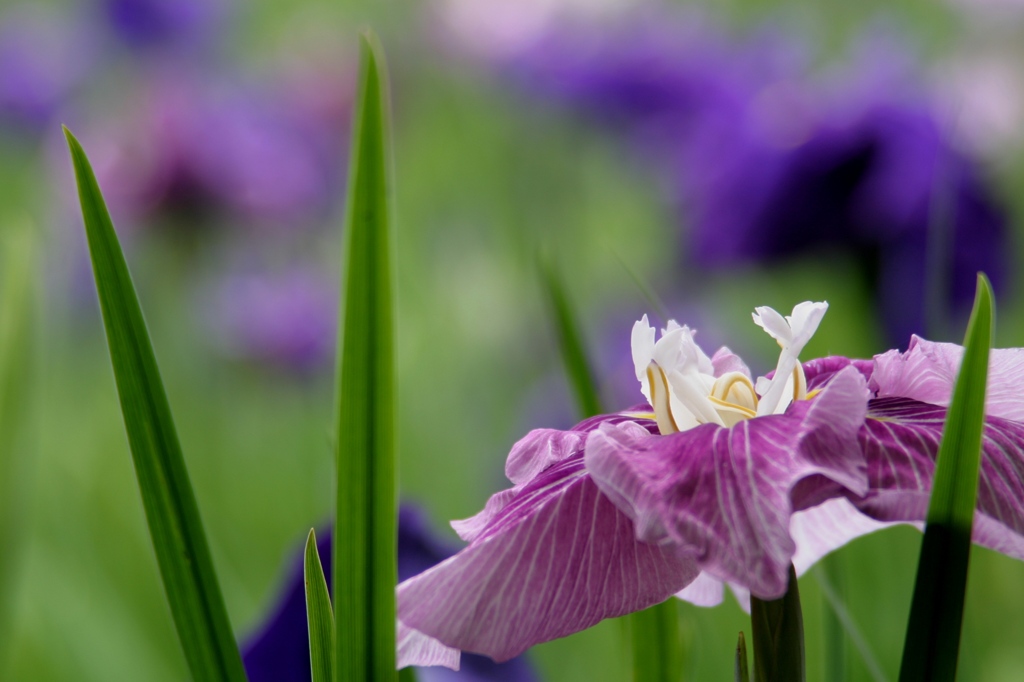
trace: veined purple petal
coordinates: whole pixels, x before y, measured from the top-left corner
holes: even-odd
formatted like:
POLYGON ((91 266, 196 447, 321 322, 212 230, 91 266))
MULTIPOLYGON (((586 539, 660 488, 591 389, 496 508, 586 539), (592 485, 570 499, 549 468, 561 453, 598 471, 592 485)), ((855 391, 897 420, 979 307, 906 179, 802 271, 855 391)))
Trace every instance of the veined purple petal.
MULTIPOLYGON (((855 367, 870 384, 870 379, 875 363, 871 360, 852 359, 841 356, 828 356, 803 363, 803 368, 807 384, 808 391, 822 388, 840 371, 849 366, 855 367)), ((767 376, 772 377, 773 372, 767 376)))
POLYGON ((399 621, 396 641, 397 659, 403 667, 408 665, 423 666, 442 666, 458 671, 460 667, 460 650, 448 647, 399 621))
POLYGON ((792 560, 798 576, 803 574, 819 560, 832 551, 861 536, 897 524, 879 521, 862 514, 848 499, 840 497, 827 500, 821 504, 793 514, 790 526, 790 531, 797 548, 792 560))
POLYGON ((586 442, 586 467, 599 487, 634 520, 640 540, 669 543, 691 556, 713 577, 749 587, 752 593, 769 600, 783 595, 788 583, 788 567, 797 548, 789 530, 792 511, 810 507, 826 499, 821 490, 837 495, 836 485, 853 492, 866 490, 865 468, 855 437, 864 420, 868 395, 865 379, 855 368, 840 371, 815 399, 795 402, 785 414, 754 418, 728 428, 708 424, 664 437, 649 437, 630 424, 601 426, 586 442))
POLYGON ((514 445, 506 461, 505 472, 507 478, 516 485, 523 484, 531 480, 543 470, 581 450, 586 438, 586 432, 576 431, 563 431, 555 429, 537 429, 532 431, 514 445))
MULTIPOLYGON (((945 408, 904 398, 881 398, 870 401, 868 415, 859 437, 867 461, 869 492, 863 499, 851 499, 858 509, 878 520, 888 522, 923 522, 926 518, 936 459, 946 414, 945 408)), ((974 524, 973 539, 977 543, 1013 557, 1024 560, 1024 424, 997 417, 987 417, 983 436, 977 507, 974 524)))
MULTIPOLYGON (((948 406, 963 353, 963 347, 955 344, 932 342, 914 335, 905 354, 895 350, 876 356, 870 385, 879 398, 897 396, 941 406, 948 406)), ((993 349, 990 354, 986 409, 988 415, 1019 421, 1024 420, 1024 361, 1024 348, 993 349)))
MULTIPOLYGON (((798 576, 802 575, 827 554, 859 537, 901 523, 878 521, 862 513, 846 497, 831 498, 816 506, 793 513, 790 522, 790 533, 796 545, 796 551, 791 559, 798 576)), ((717 606, 723 601, 725 583, 703 571, 696 580, 678 593, 676 597, 698 606, 709 607, 717 606)), ((730 587, 743 610, 750 613, 750 592, 745 588, 734 583, 730 587)), ((910 523, 919 527, 924 524, 910 523)))
POLYGON ((724 583, 705 572, 701 572, 697 578, 674 596, 698 606, 709 607, 718 606, 724 599, 724 583))
MULTIPOLYGON (((565 636, 591 626, 603 619, 637 611, 667 599, 695 579, 699 571, 693 560, 678 556, 671 548, 637 541, 632 522, 594 484, 584 467, 582 450, 578 450, 514 490, 465 550, 434 568, 401 584, 398 590, 398 617, 401 622, 452 647, 485 654, 499 661, 509 659, 534 644, 565 636)), ((399 666, 413 662, 399 660, 399 666)))

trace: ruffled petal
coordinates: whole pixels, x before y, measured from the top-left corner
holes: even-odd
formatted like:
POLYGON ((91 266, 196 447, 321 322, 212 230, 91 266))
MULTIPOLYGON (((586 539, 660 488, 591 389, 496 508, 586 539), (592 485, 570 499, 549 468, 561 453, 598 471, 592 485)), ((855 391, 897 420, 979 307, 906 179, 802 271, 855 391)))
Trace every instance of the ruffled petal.
MULTIPOLYGON (((946 414, 945 408, 904 398, 882 398, 871 401, 867 419, 859 437, 868 466, 868 494, 862 499, 851 498, 857 508, 879 521, 922 523, 926 518, 936 459, 946 414)), ((973 536, 974 542, 1019 559, 1024 559, 1024 424, 996 417, 988 417, 985 424, 977 506, 973 536)))
POLYGON ((398 616, 402 623, 457 649, 485 654, 498 661, 507 660, 533 645, 583 630, 605 618, 623 615, 663 601, 695 579, 699 572, 695 563, 674 553, 670 548, 637 541, 631 520, 600 492, 585 470, 581 452, 547 469, 517 491, 469 546, 444 563, 398 586, 398 616))
POLYGON ((859 537, 897 524, 890 522, 882 522, 871 518, 862 513, 846 498, 833 498, 819 505, 793 514, 790 526, 790 531, 797 548, 792 560, 798 576, 810 569, 822 557, 859 537))
POLYGON ((736 371, 741 373, 749 379, 753 380, 750 370, 740 357, 734 353, 728 347, 722 346, 711 358, 714 377, 719 377, 730 372, 736 371))
POLYGON ((397 626, 397 668, 401 669, 409 666, 442 666, 457 671, 460 666, 461 653, 458 649, 447 647, 436 640, 398 621, 397 626))
POLYGON ((718 606, 724 599, 724 583, 705 572, 701 573, 695 580, 674 596, 698 606, 707 607, 718 606))
POLYGON ((822 388, 840 371, 849 366, 854 366, 869 383, 874 366, 874 360, 851 359, 841 356, 828 356, 803 363, 803 369, 807 383, 808 392, 822 388))
MULTIPOLYGON (((948 407, 963 353, 963 347, 956 344, 932 342, 914 335, 906 353, 893 350, 874 358, 875 365, 870 385, 879 398, 890 397, 901 397, 948 407)), ((1024 382, 1024 348, 991 349, 987 390, 986 413, 993 416, 1024 422, 1024 391, 1020 390, 1024 382)))
MULTIPOLYGON (((846 489, 858 495, 866 491, 866 473, 856 436, 864 420, 868 396, 864 378, 852 367, 839 372, 816 399, 794 403, 786 414, 743 421, 730 429, 707 424, 688 431, 657 438, 647 436, 630 425, 604 425, 587 440, 586 466, 601 490, 633 519, 640 539, 671 544, 692 557, 714 577, 748 587, 755 594, 766 599, 778 598, 786 591, 789 564, 796 549, 788 527, 795 502, 790 498, 796 484, 802 481, 801 498, 818 502, 816 487, 835 495, 846 489)), ((797 508, 811 505, 807 502, 799 502, 797 508)))

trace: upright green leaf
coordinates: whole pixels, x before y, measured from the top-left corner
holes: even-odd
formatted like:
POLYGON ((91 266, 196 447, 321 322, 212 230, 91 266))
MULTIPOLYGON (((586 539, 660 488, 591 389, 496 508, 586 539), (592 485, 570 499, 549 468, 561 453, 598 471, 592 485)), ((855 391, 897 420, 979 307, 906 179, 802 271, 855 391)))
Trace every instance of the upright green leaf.
POLYGON ((2 226, 0 234, 0 326, 0 549, 0 667, 0 678, 4 677, 8 646, 12 638, 8 628, 15 594, 16 566, 20 559, 21 526, 24 519, 22 481, 25 467, 28 408, 30 401, 31 383, 29 374, 31 351, 35 265, 34 258, 34 236, 27 220, 13 222, 2 226))
POLYGON ((567 297, 561 280, 550 259, 541 256, 540 269, 543 287, 547 296, 552 325, 556 332, 564 365, 582 417, 592 416, 601 413, 599 396, 586 354, 574 312, 567 297))
POLYGON ((993 296, 987 277, 979 273, 975 301, 965 338, 963 359, 947 414, 937 460, 900 671, 900 682, 954 680, 956 672, 974 513, 977 498, 989 355, 994 323, 993 296))
POLYGON ((738 636, 737 646, 735 654, 734 673, 735 682, 750 682, 748 656, 746 643, 744 633, 741 631, 738 636))
POLYGON ((65 131, 75 171, 90 252, 116 382, 129 443, 152 541, 175 625, 193 678, 198 681, 234 681, 246 678, 219 587, 198 510, 143 316, 124 257, 95 177, 83 149, 66 127, 65 131))
MULTIPOLYGON (((830 576, 834 578, 837 574, 830 569, 823 571, 821 562, 815 568, 813 574, 817 582, 823 597, 835 619, 841 627, 845 636, 858 652, 861 661, 874 682, 887 682, 888 678, 866 639, 831 581, 830 576)), ((831 660, 826 660, 826 667, 827 679, 834 679, 830 676, 835 672, 831 660)), ((826 564, 828 559, 841 555, 833 554, 826 558, 826 564)), ((836 679, 843 679, 844 671, 842 675, 838 675, 836 679)), ((843 658, 848 660, 848 655, 844 654, 843 658)), ((826 632, 826 638, 830 635, 826 632)))
MULTIPOLYGON (((822 605, 823 636, 825 647, 825 664, 826 678, 832 682, 846 682, 848 675, 846 634, 835 603, 826 596, 822 605)), ((845 581, 843 555, 837 552, 833 552, 821 560, 815 570, 815 575, 820 583, 827 583, 837 601, 841 599, 845 581)), ((823 587, 822 592, 826 591, 823 587)))
POLYGON ((397 524, 395 436, 394 323, 390 189, 391 181, 387 84, 382 52, 373 34, 362 35, 362 67, 352 135, 346 227, 346 252, 336 400, 337 424, 337 497, 334 560, 334 590, 336 625, 336 680, 377 682, 396 680, 395 635, 395 586, 397 582, 397 524))
POLYGON ((805 657, 802 615, 797 578, 792 564, 789 573, 789 585, 787 593, 777 600, 765 601, 751 596, 751 607, 752 634, 754 653, 754 679, 758 682, 803 682, 805 678, 805 657))
POLYGON ((679 601, 673 597, 664 602, 628 616, 630 629, 632 633, 633 682, 679 682, 683 679, 684 653, 679 625, 679 601))
POLYGON ((330 596, 317 547, 315 532, 312 528, 307 538, 304 555, 304 580, 312 678, 312 682, 334 682, 335 633, 335 625, 330 596))

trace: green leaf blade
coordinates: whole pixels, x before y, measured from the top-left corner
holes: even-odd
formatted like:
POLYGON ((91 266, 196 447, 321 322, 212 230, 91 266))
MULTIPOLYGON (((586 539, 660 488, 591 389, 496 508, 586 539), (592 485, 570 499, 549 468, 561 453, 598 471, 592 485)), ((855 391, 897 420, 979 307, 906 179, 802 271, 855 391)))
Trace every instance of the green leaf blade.
POLYGON ((395 651, 395 586, 397 582, 397 502, 396 498, 394 345, 390 145, 386 73, 381 50, 373 35, 362 35, 362 68, 353 130, 346 223, 346 263, 336 396, 337 432, 337 495, 334 570, 336 633, 336 680, 394 681, 397 677, 395 651))
POLYGON ((740 631, 738 637, 737 645, 735 653, 734 672, 734 678, 735 682, 750 682, 748 658, 747 648, 744 633, 740 631))
POLYGON ((592 374, 575 313, 566 293, 561 280, 551 260, 542 256, 540 260, 540 270, 543 288, 546 294, 551 322, 556 332, 560 351, 567 376, 574 392, 581 419, 600 414, 602 410, 596 382, 592 374))
POLYGON ((130 448, 153 545, 175 626, 192 676, 198 681, 245 680, 246 676, 228 618, 161 379, 136 293, 100 189, 84 151, 71 132, 64 128, 76 176, 91 258, 117 387, 130 448))
POLYGON ((783 680, 790 682, 802 682, 806 679, 804 633, 798 583, 794 567, 790 564, 789 575, 789 586, 786 594, 777 600, 765 601, 751 595, 751 616, 754 657, 754 678, 756 682, 777 682, 783 680))
POLYGON ((683 678, 684 653, 679 624, 679 602, 674 597, 666 601, 629 616, 629 628, 632 634, 633 678, 634 682, 681 682, 683 678))
POLYGON ((14 639, 11 624, 16 592, 15 584, 21 557, 25 498, 24 485, 31 444, 26 425, 31 417, 30 410, 32 391, 33 330, 35 294, 35 237, 31 224, 24 220, 3 225, 0 235, 0 279, 0 407, 0 549, 0 625, 0 678, 4 678, 10 642, 14 639))
POLYGON ((900 671, 900 682, 955 680, 979 475, 990 347, 994 324, 993 294, 987 278, 979 274, 975 301, 965 337, 963 358, 947 414, 937 460, 915 585, 900 671))
POLYGON ((334 682, 335 631, 335 625, 330 596, 317 547, 315 531, 311 529, 305 546, 303 571, 304 577, 311 666, 312 682, 334 682))

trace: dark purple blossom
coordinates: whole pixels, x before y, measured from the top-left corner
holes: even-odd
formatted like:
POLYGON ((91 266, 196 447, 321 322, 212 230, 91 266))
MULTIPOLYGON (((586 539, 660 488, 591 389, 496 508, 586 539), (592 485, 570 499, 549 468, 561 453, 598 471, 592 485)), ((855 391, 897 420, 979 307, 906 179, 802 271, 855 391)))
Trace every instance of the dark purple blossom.
MULTIPOLYGON (((308 682, 311 678, 301 552, 297 552, 297 557, 290 568, 284 589, 270 617, 242 646, 243 659, 250 682, 308 682)), ((438 539, 431 530, 423 514, 413 506, 403 505, 399 511, 398 546, 398 574, 400 580, 412 577, 454 554, 458 548, 438 539)), ((523 657, 499 665, 484 657, 468 655, 462 658, 462 669, 457 672, 442 668, 422 669, 417 676, 421 682, 534 682, 537 678, 528 662, 523 657)), ((318 537, 317 546, 325 575, 332 576, 332 550, 331 535, 328 531, 318 537)))
POLYGON ((899 51, 883 50, 888 71, 876 67, 879 58, 859 59, 861 73, 837 93, 817 82, 792 41, 765 32, 741 43, 724 38, 701 22, 680 22, 674 16, 646 17, 620 27, 559 31, 503 65, 528 88, 552 98, 626 136, 642 149, 646 164, 661 168, 675 188, 675 197, 688 230, 684 238, 690 263, 703 268, 727 267, 746 262, 775 262, 798 254, 841 250, 853 254, 863 266, 891 341, 898 344, 970 306, 977 270, 989 272, 997 289, 1003 289, 1009 274, 1007 217, 977 162, 955 144, 928 98, 915 94, 899 51))
MULTIPOLYGON (((897 523, 923 524, 946 407, 963 350, 914 338, 908 352, 891 351, 868 361, 832 357, 801 364, 796 357, 820 322, 826 305, 804 303, 785 318, 769 308, 759 308, 754 319, 783 347, 775 372, 754 383, 740 360, 725 348, 709 358, 693 343, 693 330, 670 323, 658 342, 644 319, 633 328, 633 358, 648 405, 588 420, 568 431, 534 430, 512 448, 505 469, 514 486, 493 496, 478 516, 452 524, 471 545, 449 560, 399 586, 399 620, 422 638, 419 649, 399 658, 399 664, 446 664, 458 650, 481 652, 502 661, 531 645, 587 628, 601 619, 639 610, 674 595, 705 606, 720 602, 725 582, 742 597, 749 591, 762 599, 777 599, 786 589, 789 564, 802 572, 826 553, 860 535, 897 523)), ((993 350, 974 542, 1024 560, 1024 402, 1018 389, 1024 374, 1024 349, 993 350)))
POLYGON ((161 47, 177 44, 193 44, 210 36, 219 25, 226 12, 226 0, 99 0, 106 19, 116 35, 129 46, 138 48, 161 47))

